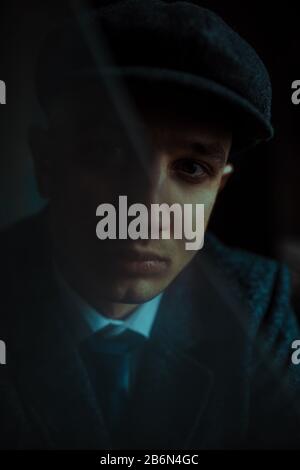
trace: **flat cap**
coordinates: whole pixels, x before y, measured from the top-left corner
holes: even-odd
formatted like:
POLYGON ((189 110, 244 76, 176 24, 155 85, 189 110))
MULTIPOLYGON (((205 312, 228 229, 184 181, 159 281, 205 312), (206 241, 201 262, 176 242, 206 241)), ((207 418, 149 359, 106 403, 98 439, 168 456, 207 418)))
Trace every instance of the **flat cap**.
POLYGON ((98 42, 101 46, 104 38, 113 60, 109 64, 97 63, 97 47, 93 48, 85 36, 85 32, 76 21, 68 22, 48 36, 41 53, 37 73, 37 87, 39 100, 46 107, 73 82, 84 77, 98 77, 103 73, 122 77, 126 83, 161 84, 168 88, 171 84, 175 86, 179 94, 184 93, 192 98, 190 104, 194 114, 199 112, 199 117, 208 106, 233 125, 233 144, 236 151, 270 139, 273 135, 271 116, 272 89, 269 76, 265 66, 253 48, 212 11, 186 1, 167 2, 160 0, 122 0, 113 2, 92 12, 87 19, 87 30, 99 33, 98 42))

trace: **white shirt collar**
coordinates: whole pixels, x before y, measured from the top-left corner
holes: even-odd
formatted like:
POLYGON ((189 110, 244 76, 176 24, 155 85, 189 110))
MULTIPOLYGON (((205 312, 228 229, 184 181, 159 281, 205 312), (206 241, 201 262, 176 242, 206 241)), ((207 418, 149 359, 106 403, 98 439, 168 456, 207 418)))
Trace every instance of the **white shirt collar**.
POLYGON ((110 318, 106 316, 88 304, 67 282, 55 264, 54 268, 55 276, 58 282, 60 292, 67 307, 68 313, 72 320, 77 322, 77 328, 73 324, 73 329, 80 340, 89 335, 109 325, 115 325, 114 335, 120 333, 125 329, 128 328, 148 338, 160 304, 163 293, 142 304, 123 320, 110 318))

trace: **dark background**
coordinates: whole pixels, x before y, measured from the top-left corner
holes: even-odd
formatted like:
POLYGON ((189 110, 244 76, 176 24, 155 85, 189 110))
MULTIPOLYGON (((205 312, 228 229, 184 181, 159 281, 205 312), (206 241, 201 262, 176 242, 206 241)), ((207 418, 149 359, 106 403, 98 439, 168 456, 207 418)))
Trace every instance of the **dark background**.
MULTIPOLYGON (((259 1, 227 2, 221 1, 193 1, 217 12, 256 49, 268 68, 273 85, 273 124, 275 128, 275 138, 270 142, 245 153, 238 163, 235 175, 219 200, 210 226, 226 243, 285 261, 289 266, 293 274, 295 297, 300 290, 300 219, 299 215, 300 191, 300 145, 298 136, 300 132, 300 107, 291 103, 291 82, 300 78, 300 8, 291 3, 272 3, 259 1)), ((0 107, 0 228, 25 215, 37 210, 41 204, 35 186, 27 139, 28 128, 38 109, 35 101, 33 75, 34 63, 44 33, 52 24, 66 16, 70 10, 69 3, 64 1, 48 3, 48 2, 8 0, 0 3, 0 78, 7 84, 7 105, 0 107)), ((109 1, 89 1, 93 7, 109 1)))

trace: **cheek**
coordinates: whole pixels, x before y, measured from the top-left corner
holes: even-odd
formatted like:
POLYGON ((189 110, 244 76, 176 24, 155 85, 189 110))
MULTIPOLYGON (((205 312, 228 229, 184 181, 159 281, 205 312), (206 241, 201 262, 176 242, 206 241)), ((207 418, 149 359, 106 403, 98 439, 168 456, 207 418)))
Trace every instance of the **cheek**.
POLYGON ((204 204, 204 214, 205 228, 206 228, 212 212, 216 199, 218 192, 219 184, 216 182, 215 184, 205 185, 200 185, 196 187, 191 187, 179 190, 177 187, 176 196, 176 201, 174 197, 174 202, 178 202, 183 205, 184 204, 193 204, 193 227, 196 222, 196 217, 195 204, 204 204))
MULTIPOLYGON (((193 204, 192 220, 191 224, 195 233, 197 225, 196 215, 195 206, 197 204, 204 204, 204 230, 206 230, 216 199, 218 191, 218 186, 217 184, 213 186, 193 188, 188 191, 177 191, 177 200, 173 202, 179 202, 182 204, 193 204)), ((197 250, 186 250, 186 242, 191 240, 184 238, 180 240, 174 240, 172 241, 176 247, 176 258, 181 267, 189 263, 197 253, 197 250)))

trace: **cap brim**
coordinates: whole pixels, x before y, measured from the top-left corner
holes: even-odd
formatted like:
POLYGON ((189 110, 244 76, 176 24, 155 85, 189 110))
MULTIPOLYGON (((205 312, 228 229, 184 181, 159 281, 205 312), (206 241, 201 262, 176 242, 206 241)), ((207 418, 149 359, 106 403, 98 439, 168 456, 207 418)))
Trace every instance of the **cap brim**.
MULTIPOLYGON (((197 96, 197 101, 193 100, 193 113, 196 107, 204 100, 207 107, 211 99, 212 107, 218 112, 227 120, 229 116, 234 127, 233 151, 239 152, 259 143, 270 140, 274 136, 274 131, 272 126, 260 112, 249 102, 244 98, 226 87, 207 78, 190 74, 184 72, 167 69, 144 67, 106 67, 101 70, 101 74, 110 78, 122 79, 127 85, 134 83, 136 80, 151 84, 155 83, 179 85, 178 90, 183 89, 187 92, 192 92, 194 97, 197 96)), ((201 108, 199 108, 199 115, 201 112, 201 108)))

